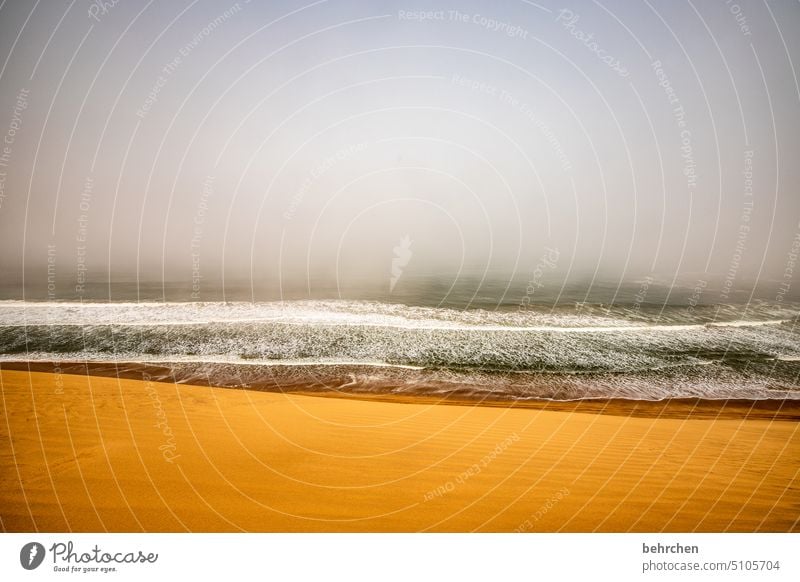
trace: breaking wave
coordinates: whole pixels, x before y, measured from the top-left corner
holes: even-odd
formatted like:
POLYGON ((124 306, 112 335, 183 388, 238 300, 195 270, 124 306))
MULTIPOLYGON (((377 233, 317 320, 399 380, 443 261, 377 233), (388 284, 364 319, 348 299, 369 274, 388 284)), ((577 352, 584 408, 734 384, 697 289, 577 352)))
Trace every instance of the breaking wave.
POLYGON ((0 361, 23 360, 158 364, 167 376, 186 383, 203 379, 208 383, 276 389, 314 388, 352 391, 487 395, 496 398, 606 398, 659 399, 675 397, 730 398, 800 398, 800 333, 795 305, 716 306, 693 310, 668 306, 647 313, 622 307, 585 306, 521 311, 460 310, 358 301, 302 301, 261 303, 48 303, 0 301, 0 361))

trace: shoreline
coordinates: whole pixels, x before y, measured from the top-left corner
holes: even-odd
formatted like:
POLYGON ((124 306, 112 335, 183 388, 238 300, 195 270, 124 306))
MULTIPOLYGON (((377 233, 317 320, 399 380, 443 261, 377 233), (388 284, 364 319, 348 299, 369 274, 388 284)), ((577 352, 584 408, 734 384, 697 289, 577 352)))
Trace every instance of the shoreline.
POLYGON ((740 416, 586 414, 584 410, 474 405, 442 406, 425 403, 231 389, 97 376, 61 375, 3 369, 0 373, 3 421, 0 425, 0 523, 5 531, 390 532, 711 532, 800 531, 796 462, 800 441, 797 421, 740 416))
MULTIPOLYGON (((800 421, 800 399, 732 399, 674 398, 659 400, 639 400, 620 398, 595 398, 564 400, 494 398, 487 395, 478 396, 461 394, 456 390, 440 395, 422 393, 416 394, 393 392, 390 384, 379 386, 384 392, 343 391, 331 388, 310 389, 308 382, 283 386, 268 382, 238 386, 219 385, 198 376, 186 384, 234 390, 290 394, 318 397, 393 403, 514 408, 652 418, 698 418, 755 419, 779 421, 800 421)), ((0 361, 0 371, 6 370, 53 373, 56 366, 62 375, 88 376, 150 381, 169 384, 177 384, 169 375, 170 367, 147 363, 123 361, 118 362, 36 361, 0 361)))

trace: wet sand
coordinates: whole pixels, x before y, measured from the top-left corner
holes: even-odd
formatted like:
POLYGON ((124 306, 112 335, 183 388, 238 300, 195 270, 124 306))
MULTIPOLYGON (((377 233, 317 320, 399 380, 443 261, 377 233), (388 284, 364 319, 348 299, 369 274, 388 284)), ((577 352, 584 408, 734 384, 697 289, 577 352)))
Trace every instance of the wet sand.
POLYGON ((264 392, 105 377, 10 370, 5 366, 0 374, 0 527, 5 531, 368 531, 798 531, 800 511, 798 404, 793 402, 740 402, 679 401, 650 403, 611 401, 587 403, 532 403, 522 406, 428 399, 264 392))

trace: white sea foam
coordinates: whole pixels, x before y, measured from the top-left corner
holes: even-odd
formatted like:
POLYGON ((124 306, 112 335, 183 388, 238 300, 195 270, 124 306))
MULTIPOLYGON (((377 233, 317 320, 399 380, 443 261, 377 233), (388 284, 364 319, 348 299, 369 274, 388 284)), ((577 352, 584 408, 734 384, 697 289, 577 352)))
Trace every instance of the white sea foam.
POLYGON ((787 317, 779 319, 718 321, 694 323, 650 323, 607 316, 597 312, 577 313, 549 310, 519 312, 451 309, 419 307, 363 301, 304 301, 257 303, 83 303, 0 301, 0 326, 33 326, 40 325, 81 326, 111 325, 124 326, 172 326, 189 325, 267 323, 291 325, 346 326, 410 329, 521 332, 584 333, 640 331, 683 331, 701 329, 705 327, 751 327, 792 323, 797 313, 790 310, 782 311, 787 317))
MULTIPOLYGON (((413 370, 423 370, 425 366, 419 366, 387 363, 378 361, 312 358, 300 360, 248 359, 226 356, 206 356, 172 355, 168 358, 159 355, 139 354, 112 354, 77 352, 58 353, 44 352, 27 352, 24 357, 24 361, 41 362, 70 362, 103 364, 112 363, 146 364, 155 365, 192 364, 226 364, 240 366, 263 367, 346 367, 351 366, 413 370)), ((22 361, 19 354, 0 354, 0 362, 12 362, 22 361)))
MULTIPOLYGON (((342 367, 372 370, 377 385, 413 390, 421 374, 430 389, 466 389, 518 396, 597 397, 661 398, 679 396, 769 398, 796 390, 800 343, 800 331, 795 324, 797 312, 784 306, 748 308, 729 306, 692 319, 683 308, 669 308, 648 316, 583 305, 579 313, 562 308, 519 311, 458 310, 356 301, 296 301, 281 303, 32 303, 0 301, 0 361, 22 360, 149 364, 179 369, 186 381, 206 375, 231 383, 244 370, 255 379, 260 374, 317 374, 324 368, 334 375, 329 384, 336 385, 342 367), (728 320, 707 319, 723 311, 728 320), (543 378, 550 387, 540 388, 543 378)), ((353 385, 348 374, 346 388, 368 389, 368 375, 353 385)))

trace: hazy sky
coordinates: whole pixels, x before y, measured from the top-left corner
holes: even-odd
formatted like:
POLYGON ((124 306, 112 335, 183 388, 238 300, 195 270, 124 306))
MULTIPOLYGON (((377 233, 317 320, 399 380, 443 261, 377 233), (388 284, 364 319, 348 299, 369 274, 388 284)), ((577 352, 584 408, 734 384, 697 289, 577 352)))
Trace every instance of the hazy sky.
POLYGON ((28 280, 43 280, 49 257, 63 288, 85 277, 181 281, 253 278, 286 284, 312 279, 389 281, 392 260, 407 254, 403 267, 409 275, 492 270, 527 278, 550 249, 558 249, 558 271, 572 276, 599 273, 615 279, 729 277, 734 288, 754 279, 783 281, 794 238, 800 233, 800 98, 795 67, 800 63, 800 5, 797 1, 503 2, 412 2, 340 1, 294 2, 120 1, 111 3, 6 0, 0 9, 0 155, 0 274, 7 281, 28 280))

